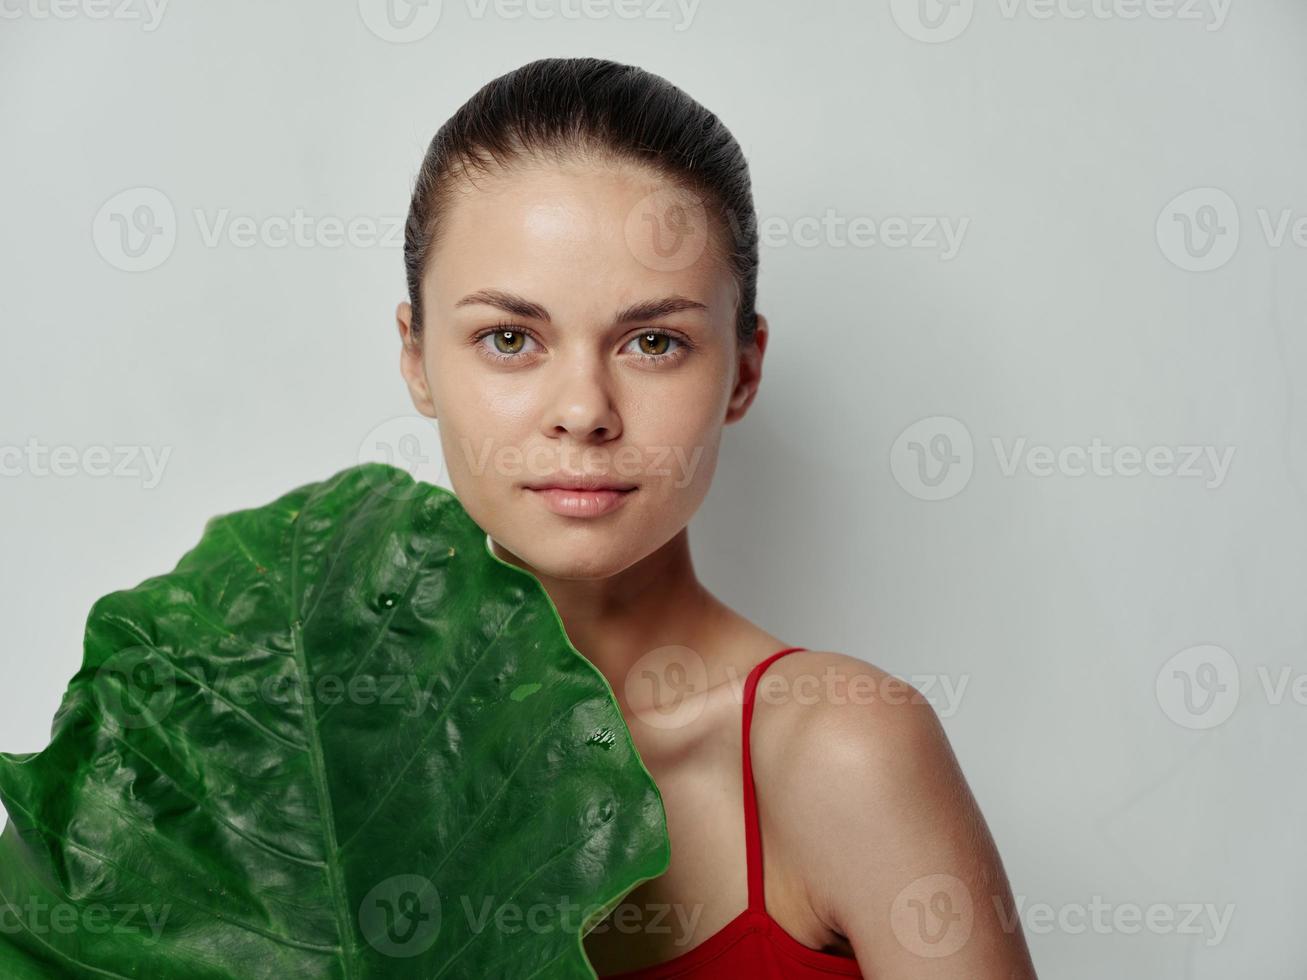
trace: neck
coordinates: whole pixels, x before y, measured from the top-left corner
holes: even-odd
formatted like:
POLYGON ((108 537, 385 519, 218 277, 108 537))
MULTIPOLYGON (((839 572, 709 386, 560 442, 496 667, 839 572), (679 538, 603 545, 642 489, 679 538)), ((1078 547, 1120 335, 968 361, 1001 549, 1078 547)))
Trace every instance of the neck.
POLYGON ((688 528, 684 528, 661 548, 615 575, 599 579, 562 579, 543 574, 491 539, 494 554, 538 577, 557 609, 571 644, 603 673, 620 701, 624 701, 625 681, 632 667, 649 651, 668 645, 688 646, 707 658, 715 626, 721 623, 724 608, 698 580, 693 567, 688 540, 688 528))

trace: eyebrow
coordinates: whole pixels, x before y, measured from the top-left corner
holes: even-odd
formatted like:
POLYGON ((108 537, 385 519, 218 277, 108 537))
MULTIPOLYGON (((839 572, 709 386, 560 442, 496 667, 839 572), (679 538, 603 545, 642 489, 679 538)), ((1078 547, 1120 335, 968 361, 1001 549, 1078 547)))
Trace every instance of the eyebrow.
MULTIPOLYGON (((482 289, 466 295, 455 304, 456 308, 469 305, 488 305, 517 316, 551 322, 548 311, 542 306, 510 292, 494 289, 482 289)), ((639 302, 620 311, 615 318, 616 324, 651 320, 688 310, 708 310, 706 304, 678 295, 672 295, 663 298, 639 302)))

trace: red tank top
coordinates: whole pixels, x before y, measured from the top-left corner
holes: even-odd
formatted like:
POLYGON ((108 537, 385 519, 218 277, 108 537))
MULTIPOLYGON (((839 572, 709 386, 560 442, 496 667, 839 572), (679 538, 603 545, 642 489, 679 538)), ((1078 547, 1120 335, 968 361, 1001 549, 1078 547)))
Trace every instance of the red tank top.
POLYGON ((762 850, 751 761, 749 734, 757 682, 771 662, 786 654, 806 648, 789 646, 771 655, 750 670, 743 690, 742 741, 744 815, 748 892, 748 907, 706 940, 675 958, 644 968, 604 976, 601 980, 707 980, 799 980, 837 976, 862 977, 854 959, 812 949, 791 936, 766 912, 764 899, 762 850))

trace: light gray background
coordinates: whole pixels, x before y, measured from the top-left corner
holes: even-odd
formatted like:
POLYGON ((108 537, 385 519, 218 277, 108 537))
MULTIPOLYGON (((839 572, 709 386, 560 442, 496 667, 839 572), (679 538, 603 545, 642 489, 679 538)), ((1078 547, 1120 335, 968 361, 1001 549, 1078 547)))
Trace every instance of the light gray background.
POLYGON ((5 0, 0 28, 0 324, 0 447, 132 446, 170 452, 162 477, 38 474, 25 462, 0 479, 0 747, 39 750, 66 682, 78 668, 84 616, 96 597, 170 568, 213 514, 259 504, 357 461, 412 447, 392 312, 403 291, 400 243, 332 246, 329 218, 388 235, 403 218, 412 177, 435 128, 487 79, 541 55, 597 55, 638 64, 668 77, 723 117, 749 156, 764 233, 759 301, 773 328, 760 401, 728 434, 714 489, 691 529, 697 562, 709 587, 791 643, 852 653, 927 684, 1005 857, 1042 977, 1301 978, 1307 974, 1304 732, 1307 452, 1302 384, 1307 363, 1307 235, 1292 224, 1307 216, 1307 9, 1299 0, 938 4, 879 0, 793 4, 703 0, 691 10, 654 0, 527 7, 447 0, 434 27, 423 7, 408 37, 389 40, 380 3, 169 3, 156 23, 141 4, 104 19, 93 0, 50 14, 49 0, 5 0), (174 211, 175 243, 156 237, 137 272, 115 236, 144 200, 137 187, 163 196, 174 211), (1132 476, 1128 456, 1079 476, 1074 457, 1003 462, 1019 439, 1028 447, 1130 447, 1161 462, 1132 476), (1235 453, 1222 477, 1167 472, 1163 447, 1235 453), (955 256, 932 239, 896 244, 892 217, 965 227, 955 256), (307 246, 274 247, 275 221, 300 212, 320 230, 307 246), (252 246, 204 231, 224 217, 266 223, 252 246), (1233 910, 1221 941, 1204 913, 1185 931, 1189 905, 1233 910), (1153 905, 1156 927, 1131 925, 1153 905))

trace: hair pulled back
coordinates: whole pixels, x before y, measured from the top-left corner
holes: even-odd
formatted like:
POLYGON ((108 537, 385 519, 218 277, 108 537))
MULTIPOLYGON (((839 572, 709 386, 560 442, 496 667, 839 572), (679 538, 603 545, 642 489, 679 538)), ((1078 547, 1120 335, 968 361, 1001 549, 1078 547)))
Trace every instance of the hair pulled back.
POLYGON ((412 318, 413 343, 421 342, 423 320, 420 285, 428 258, 438 243, 442 222, 459 180, 508 169, 515 161, 602 158, 639 163, 675 186, 696 193, 717 221, 718 243, 738 286, 737 338, 750 342, 756 329, 755 303, 758 266, 757 224, 747 163, 737 141, 718 117, 662 77, 637 67, 595 58, 548 58, 533 61, 488 82, 454 113, 433 137, 415 181, 405 228, 404 260, 412 318))

